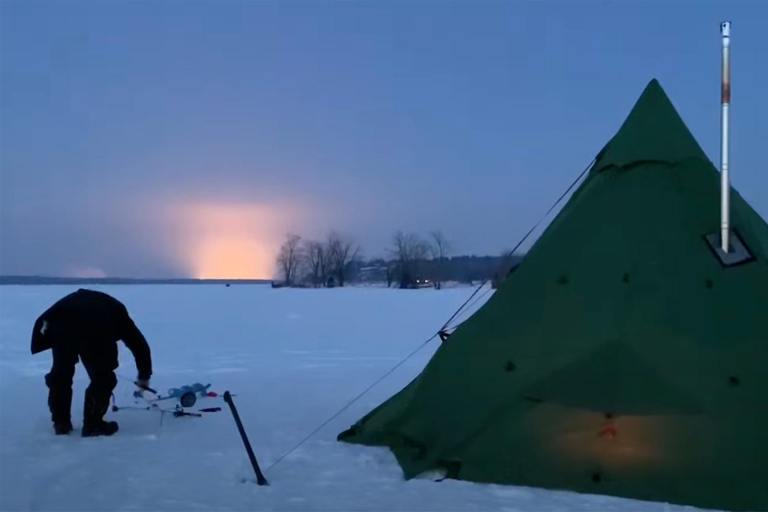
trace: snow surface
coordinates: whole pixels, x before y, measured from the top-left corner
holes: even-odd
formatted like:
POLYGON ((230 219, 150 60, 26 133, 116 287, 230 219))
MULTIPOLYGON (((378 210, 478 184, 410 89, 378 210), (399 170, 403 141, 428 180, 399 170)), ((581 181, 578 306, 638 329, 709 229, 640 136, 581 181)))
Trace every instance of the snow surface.
MULTIPOLYGON (((274 468, 274 462, 427 339, 472 292, 469 288, 405 291, 374 288, 311 290, 273 289, 267 286, 93 286, 122 300, 152 345, 155 373, 151 384, 160 391, 196 382, 211 383, 214 391, 231 390, 255 452, 272 486, 258 487, 231 416, 220 399, 205 399, 205 406, 224 406, 225 410, 199 418, 174 418, 152 411, 126 410, 108 414, 121 425, 115 437, 83 439, 78 435, 54 437, 50 424, 43 376, 50 370, 51 352, 31 356, 28 348, 34 319, 57 299, 77 288, 65 286, 0 286, 0 510, 132 511, 137 510, 367 510, 454 511, 491 510, 513 511, 606 510, 658 511, 687 509, 663 504, 509 486, 481 485, 458 481, 404 480, 395 459, 387 449, 355 446, 337 442, 336 435, 412 380, 433 354, 440 340, 431 343, 274 468)), ((81 426, 83 392, 89 380, 79 365, 74 385, 73 420, 77 429, 81 426)), ((133 405, 133 385, 121 379, 115 392, 118 405, 133 405)), ((119 375, 134 378, 136 369, 130 354, 121 343, 119 375)))

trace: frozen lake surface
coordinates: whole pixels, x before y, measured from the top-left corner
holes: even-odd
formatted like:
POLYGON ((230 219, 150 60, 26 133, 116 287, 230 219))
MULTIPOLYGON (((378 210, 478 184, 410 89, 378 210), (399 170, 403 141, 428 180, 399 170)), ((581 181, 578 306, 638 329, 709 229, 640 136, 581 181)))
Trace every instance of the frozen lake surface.
MULTIPOLYGON (((420 372, 440 342, 436 339, 279 464, 273 463, 431 336, 470 295, 471 288, 405 291, 374 288, 311 290, 273 289, 267 286, 93 286, 123 301, 152 346, 155 372, 151 385, 160 391, 196 382, 211 383, 215 392, 231 391, 257 456, 272 486, 257 487, 231 415, 220 399, 204 399, 205 406, 224 406, 225 410, 198 418, 173 418, 154 411, 124 410, 107 414, 120 423, 120 431, 112 438, 54 437, 46 404, 47 391, 42 377, 50 370, 51 352, 31 356, 29 349, 32 322, 54 301, 78 287, 58 286, 0 286, 0 511, 266 510, 297 511, 342 510, 464 511, 483 510, 524 511, 593 511, 598 510, 663 511, 694 510, 663 504, 509 486, 481 485, 457 481, 405 480, 390 451, 338 443, 335 436, 408 383, 420 372)), ((83 367, 77 366, 72 417, 77 430, 81 425, 83 393, 88 381, 83 367)), ((133 405, 132 384, 120 379, 114 395, 118 405, 133 405)), ((136 374, 132 356, 120 343, 120 375, 132 379, 136 374)))

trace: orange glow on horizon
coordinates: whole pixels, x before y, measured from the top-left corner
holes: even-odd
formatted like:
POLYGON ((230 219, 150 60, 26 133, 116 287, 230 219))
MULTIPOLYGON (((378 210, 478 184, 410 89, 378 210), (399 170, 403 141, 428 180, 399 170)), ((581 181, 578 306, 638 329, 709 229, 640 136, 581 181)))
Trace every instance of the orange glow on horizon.
POLYGON ((286 231, 296 218, 295 210, 272 206, 247 204, 194 204, 188 203, 172 210, 172 216, 179 225, 176 231, 180 236, 178 251, 183 264, 196 279, 269 279, 273 277, 276 256, 286 231))
POLYGON ((255 279, 272 277, 273 265, 271 261, 274 257, 273 251, 270 250, 256 240, 240 237, 225 236, 204 241, 196 254, 194 274, 197 279, 255 279))

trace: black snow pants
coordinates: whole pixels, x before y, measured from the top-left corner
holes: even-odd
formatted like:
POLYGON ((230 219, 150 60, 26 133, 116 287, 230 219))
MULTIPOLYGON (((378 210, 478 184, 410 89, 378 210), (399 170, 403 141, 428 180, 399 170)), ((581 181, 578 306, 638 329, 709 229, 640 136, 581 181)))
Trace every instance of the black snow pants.
POLYGON ((71 419, 72 383, 78 358, 83 364, 90 378, 90 384, 85 392, 84 413, 83 421, 85 425, 101 422, 108 409, 110 399, 117 382, 114 371, 118 366, 118 351, 116 342, 95 342, 68 340, 60 340, 52 346, 53 364, 51 371, 45 377, 46 384, 49 389, 48 403, 53 423, 68 423, 71 419))

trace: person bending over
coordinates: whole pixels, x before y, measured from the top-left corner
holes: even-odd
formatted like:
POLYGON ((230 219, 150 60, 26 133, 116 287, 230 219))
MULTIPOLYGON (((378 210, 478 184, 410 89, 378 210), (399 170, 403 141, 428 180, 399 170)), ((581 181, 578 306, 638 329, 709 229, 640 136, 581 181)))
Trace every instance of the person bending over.
POLYGON ((85 289, 81 289, 64 297, 55 303, 35 321, 30 351, 35 354, 51 349, 53 357, 52 369, 44 378, 49 389, 48 404, 56 435, 65 435, 73 430, 71 419, 72 383, 76 364, 80 359, 88 374, 91 382, 85 393, 82 437, 114 434, 119 428, 115 421, 104 421, 112 392, 117 383, 114 371, 119 366, 117 341, 122 340, 134 356, 138 372, 137 387, 148 388, 152 370, 151 353, 148 343, 129 315, 125 306, 115 298, 105 293, 85 289))

